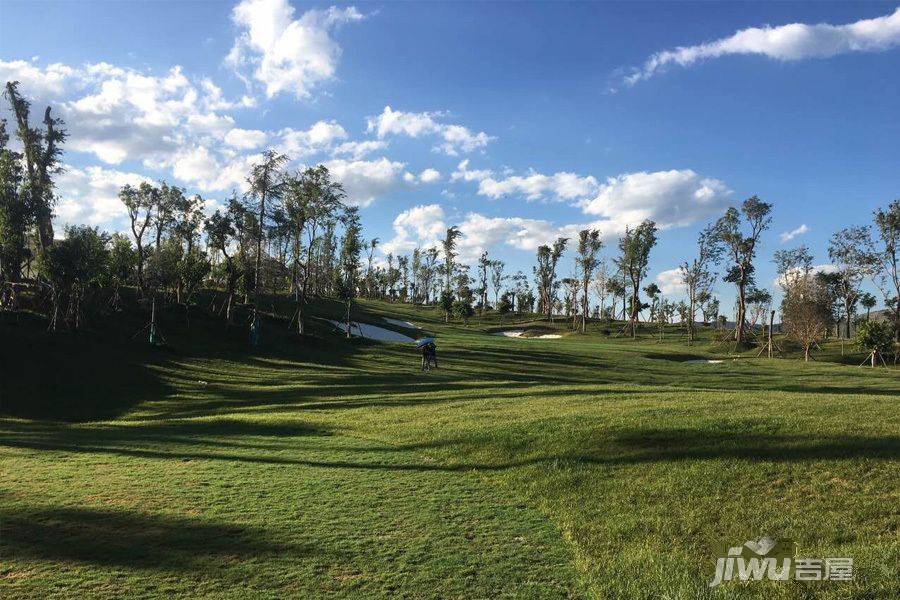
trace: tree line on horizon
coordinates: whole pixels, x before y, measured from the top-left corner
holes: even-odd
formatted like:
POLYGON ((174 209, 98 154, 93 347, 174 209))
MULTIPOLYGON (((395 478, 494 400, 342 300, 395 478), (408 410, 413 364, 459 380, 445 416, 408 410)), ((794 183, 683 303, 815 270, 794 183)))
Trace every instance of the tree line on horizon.
MULTIPOLYGON (((304 335, 310 298, 335 298, 345 303, 346 332, 350 336, 353 299, 363 297, 438 306, 448 321, 491 311, 541 314, 551 321, 560 314, 572 319, 572 327, 584 331, 590 319, 622 320, 621 334, 635 337, 642 314, 649 310, 648 324, 661 326, 679 319, 693 343, 698 321, 725 326, 713 285, 720 279, 736 286, 735 323, 728 335, 739 347, 772 310, 773 296, 756 278, 759 238, 771 225, 772 204, 752 196, 700 231, 694 256, 678 265, 686 299, 675 303, 664 297, 657 283, 645 284, 651 253, 658 239, 658 227, 650 219, 624 229, 610 261, 600 256, 605 244, 597 230, 583 229, 573 242, 575 274, 559 277, 559 264, 571 241, 563 237, 538 247, 531 280, 523 271, 507 274, 505 263, 483 252, 473 266, 458 258, 459 227, 450 227, 437 245, 415 248, 409 256, 388 253, 382 265, 374 259, 380 240, 363 238, 358 208, 347 203, 343 185, 322 165, 290 172, 288 157, 270 149, 248 173, 246 194, 233 193, 226 205, 206 216, 202 197, 165 182, 123 186, 118 194, 128 217, 129 233, 109 233, 84 225, 66 226, 63 239, 54 238, 52 219, 56 197, 53 176, 58 172, 66 130, 47 106, 41 128, 30 123, 30 103, 20 94, 17 82, 7 82, 3 94, 9 104, 20 149, 11 148, 6 119, 0 120, 0 309, 19 310, 23 293, 46 315, 49 330, 81 328, 89 315, 120 308, 122 289, 133 288, 141 299, 156 301, 189 307, 201 288, 216 291, 213 307, 228 327, 235 326, 235 306, 248 308, 250 339, 258 339, 264 298, 284 295, 292 298, 296 308, 289 326, 304 335)), ((863 308, 870 312, 878 300, 861 287, 869 279, 879 291, 890 318, 886 324, 868 323, 860 328, 864 342, 887 354, 900 335, 900 199, 874 212, 872 224, 841 229, 829 239, 828 253, 833 269, 815 273, 808 246, 778 251, 773 256, 783 297, 781 307, 783 331, 802 345, 808 360, 811 348, 840 322, 849 338, 851 319, 863 308)))

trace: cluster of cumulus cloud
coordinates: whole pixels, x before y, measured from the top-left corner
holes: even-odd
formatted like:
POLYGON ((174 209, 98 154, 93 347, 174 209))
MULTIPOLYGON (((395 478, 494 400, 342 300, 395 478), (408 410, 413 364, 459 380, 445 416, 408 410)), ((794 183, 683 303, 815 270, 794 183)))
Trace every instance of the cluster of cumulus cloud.
MULTIPOLYGON (((407 111, 385 106, 379 114, 363 117, 358 128, 327 118, 300 128, 287 126, 268 130, 240 127, 243 116, 279 95, 306 102, 336 76, 342 52, 334 33, 371 18, 354 7, 313 8, 300 13, 285 0, 241 0, 231 11, 236 37, 223 62, 243 84, 243 92, 229 98, 211 77, 190 75, 178 65, 161 74, 107 63, 39 65, 35 60, 0 60, 0 79, 21 81, 21 90, 39 105, 52 104, 66 121, 71 135, 65 148, 82 156, 79 168, 70 164, 58 178, 58 222, 83 222, 121 230, 125 215, 116 195, 120 186, 164 178, 217 199, 245 189, 247 172, 268 147, 292 157, 292 168, 322 162, 344 184, 349 200, 363 208, 398 191, 433 195, 439 185, 445 198, 464 193, 514 207, 508 200, 564 203, 582 217, 573 223, 556 223, 542 219, 460 212, 436 202, 420 204, 398 214, 393 222, 393 237, 382 244, 382 251, 398 253, 437 243, 449 225, 459 225, 464 234, 460 243, 462 259, 473 260, 482 250, 501 245, 528 251, 559 236, 574 237, 581 228, 595 228, 610 238, 643 219, 654 219, 662 229, 688 225, 720 213, 732 194, 723 181, 685 168, 649 172, 639 171, 603 177, 563 171, 554 173, 501 171, 475 166, 499 138, 463 124, 447 111, 407 111), (449 167, 414 168, 390 155, 392 141, 403 138, 407 144, 426 144, 435 160, 456 157, 449 167)), ((689 66, 700 61, 733 54, 758 54, 781 60, 826 57, 845 52, 881 51, 900 43, 900 8, 891 15, 843 25, 792 25, 746 29, 714 42, 658 52, 624 79, 629 86, 649 78, 671 65, 689 66)), ((806 232, 799 229, 785 234, 787 240, 806 232)), ((214 210, 222 201, 208 200, 207 210, 214 210)))

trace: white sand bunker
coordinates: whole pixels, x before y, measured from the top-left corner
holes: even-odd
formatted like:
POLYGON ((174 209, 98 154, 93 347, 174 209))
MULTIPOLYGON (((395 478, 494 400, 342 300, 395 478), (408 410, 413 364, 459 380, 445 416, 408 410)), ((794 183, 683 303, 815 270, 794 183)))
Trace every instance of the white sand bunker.
POLYGON ((414 323, 407 321, 385 317, 381 317, 383 321, 396 326, 413 329, 417 329, 417 327, 414 323))
MULTIPOLYGON (((525 331, 523 330, 506 330, 508 331, 495 332, 491 335, 516 338, 522 338, 525 331)), ((556 334, 545 334, 541 335, 523 338, 526 339, 557 339, 562 337, 562 335, 556 334)))
MULTIPOLYGON (((379 341, 390 342, 412 342, 415 340, 407 336, 388 329, 368 324, 354 322, 351 326, 351 335, 379 341)), ((330 323, 342 331, 346 332, 346 323, 329 319, 330 323)))
POLYGON ((692 360, 683 361, 687 364, 716 364, 723 363, 723 360, 705 359, 696 359, 692 360))

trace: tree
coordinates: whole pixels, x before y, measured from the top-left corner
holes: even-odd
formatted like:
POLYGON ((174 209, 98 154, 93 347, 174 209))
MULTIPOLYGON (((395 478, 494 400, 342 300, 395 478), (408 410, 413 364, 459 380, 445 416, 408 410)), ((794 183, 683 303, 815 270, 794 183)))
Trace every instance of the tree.
POLYGON ((754 330, 758 322, 765 324, 765 315, 769 312, 773 299, 771 293, 767 290, 758 288, 754 286, 748 289, 746 296, 747 312, 749 315, 748 324, 751 330, 754 330))
POLYGON ((566 247, 568 239, 560 237, 554 243, 552 247, 545 245, 539 246, 537 250, 537 265, 534 269, 535 277, 539 295, 539 310, 543 311, 552 323, 554 302, 558 285, 556 281, 556 270, 558 262, 566 247))
POLYGON ((25 163, 24 176, 24 189, 21 197, 26 203, 24 213, 27 223, 33 223, 37 236, 40 252, 45 253, 53 242, 52 212, 55 199, 52 175, 60 171, 59 159, 62 154, 61 145, 68 135, 62 127, 64 123, 61 119, 52 117, 50 106, 45 109, 43 122, 44 130, 33 127, 29 124, 30 103, 20 95, 18 89, 19 81, 7 82, 4 95, 10 104, 17 123, 16 134, 22 145, 22 157, 25 163))
POLYGON ((501 326, 503 322, 503 317, 511 311, 513 307, 511 298, 512 296, 512 292, 507 292, 500 297, 497 303, 497 310, 499 314, 499 319, 501 326))
POLYGON ((620 255, 616 262, 618 267, 625 275, 631 286, 631 308, 629 322, 626 326, 625 330, 630 332, 633 338, 636 337, 636 322, 642 305, 639 296, 641 282, 646 275, 651 249, 655 246, 657 239, 657 226, 652 220, 645 220, 634 228, 626 227, 626 231, 619 241, 620 255))
POLYGON ((11 308, 15 308, 17 303, 18 289, 22 274, 22 266, 29 256, 26 240, 30 221, 28 195, 24 183, 21 154, 8 148, 9 137, 6 131, 6 120, 0 120, 0 285, 8 281, 9 287, 0 287, 0 306, 7 305, 11 308))
POLYGON ((258 313, 260 304, 262 260, 263 251, 262 246, 264 237, 266 217, 266 202, 274 203, 280 198, 284 190, 284 183, 282 175, 282 168, 289 158, 270 149, 265 152, 260 163, 253 165, 247 181, 249 188, 247 196, 258 201, 257 243, 254 272, 254 314, 252 338, 255 344, 258 340, 260 324, 258 318, 258 313))
POLYGON ((468 326, 468 320, 474 313, 470 300, 460 298, 452 302, 451 309, 454 317, 460 319, 468 326))
POLYGON ((130 227, 134 238, 137 251, 137 271, 138 285, 142 294, 146 294, 146 284, 144 274, 144 267, 146 259, 144 241, 144 235, 151 221, 158 191, 148 183, 144 182, 137 189, 127 184, 119 192, 119 198, 126 207, 130 221, 130 227))
POLYGON ((876 366, 879 359, 884 362, 882 355, 892 352, 894 333, 892 324, 874 321, 869 321, 861 323, 857 330, 856 337, 856 345, 861 350, 870 353, 869 357, 872 368, 876 366))
MULTIPOLYGON (((306 236, 306 254, 302 269, 302 276, 297 286, 296 298, 297 302, 297 333, 303 335, 305 331, 305 306, 309 293, 311 277, 315 269, 314 250, 320 227, 335 217, 338 212, 344 208, 342 203, 345 193, 341 184, 332 180, 330 173, 325 166, 320 165, 314 168, 308 168, 292 180, 288 189, 290 191, 288 204, 293 212, 294 235, 301 239, 305 229, 306 236)), ((301 242, 294 240, 298 255, 301 242)), ((378 240, 373 240, 371 247, 373 252, 378 240)))
POLYGON ((436 247, 430 247, 424 252, 421 273, 420 277, 422 282, 423 289, 424 303, 429 304, 432 290, 436 285, 434 279, 438 271, 438 251, 436 247))
POLYGON ((688 296, 688 323, 689 343, 693 342, 696 336, 695 325, 697 306, 702 303, 701 299, 710 294, 715 278, 710 269, 714 265, 718 263, 721 257, 722 247, 716 243, 716 230, 712 227, 706 227, 699 235, 697 244, 698 248, 697 256, 690 262, 684 261, 679 268, 679 272, 688 296))
POLYGON ((874 214, 876 237, 866 236, 867 260, 870 268, 871 278, 883 295, 886 306, 891 309, 891 318, 895 332, 896 342, 900 342, 900 198, 892 202, 885 208, 876 210, 874 214))
POLYGON ((420 301, 421 290, 420 287, 420 276, 422 268, 422 251, 418 246, 413 250, 410 269, 411 271, 411 300, 414 304, 420 301))
POLYGON ((652 282, 643 288, 648 297, 651 301, 649 322, 656 322, 656 315, 658 308, 658 303, 661 297, 661 290, 655 282, 652 282))
POLYGON ((589 284, 595 270, 598 266, 598 254, 603 245, 599 231, 586 229, 579 232, 578 255, 576 262, 581 277, 582 293, 582 312, 581 331, 585 334, 589 307, 589 284))
POLYGON ((209 246, 222 253, 225 262, 226 276, 226 290, 225 313, 226 327, 231 325, 232 319, 233 301, 236 283, 239 276, 239 269, 236 267, 233 254, 229 254, 229 250, 236 237, 235 221, 237 215, 236 200, 232 199, 228 212, 222 213, 219 209, 204 223, 209 246))
POLYGON ((491 284, 494 292, 495 300, 495 305, 499 311, 501 299, 500 292, 502 288, 503 282, 506 278, 504 274, 505 262, 498 260, 494 260, 490 262, 491 276, 491 284))
POLYGON ((124 234, 116 233, 110 238, 109 247, 109 255, 107 269, 108 278, 113 287, 111 305, 114 310, 119 310, 120 296, 119 290, 122 286, 127 284, 136 266, 136 254, 129 239, 124 234))
POLYGON ((451 280, 454 274, 457 243, 458 238, 462 235, 461 232, 457 226, 452 226, 446 230, 446 234, 444 239, 441 243, 444 255, 444 263, 443 267, 445 278, 445 282, 444 291, 451 291, 451 280))
POLYGON ((359 283, 359 260, 363 245, 360 222, 357 207, 350 207, 344 218, 344 233, 341 244, 338 277, 335 288, 338 293, 338 298, 346 303, 345 319, 347 338, 351 336, 352 303, 359 283))
POLYGON ((860 303, 866 310, 866 322, 870 322, 870 315, 871 309, 877 305, 877 300, 875 296, 870 293, 866 292, 861 295, 860 299, 860 303))
POLYGON ((864 227, 852 227, 835 233, 831 238, 828 249, 829 258, 837 268, 837 278, 835 289, 842 303, 843 313, 845 320, 845 337, 849 339, 851 331, 851 316, 855 311, 855 306, 860 298, 861 292, 859 287, 867 271, 869 261, 865 251, 868 233, 864 227))
POLYGON ((615 307, 617 297, 618 298, 623 298, 622 320, 625 321, 625 299, 627 296, 627 290, 621 278, 620 280, 618 273, 608 279, 606 287, 611 298, 611 312, 614 319, 617 311, 615 307))
POLYGON ((594 291, 597 296, 599 301, 598 312, 601 318, 605 316, 605 304, 606 298, 610 296, 611 291, 609 287, 610 277, 609 279, 608 267, 605 259, 598 261, 592 284, 594 291))
POLYGON ((713 238, 717 244, 721 244, 728 257, 730 265, 724 279, 736 285, 738 296, 738 312, 736 319, 735 341, 738 346, 743 345, 746 316, 746 287, 753 282, 754 261, 760 236, 770 226, 772 205, 762 201, 757 196, 753 196, 742 203, 740 210, 730 207, 714 226, 713 238))
POLYGON ((451 313, 453 309, 454 301, 454 297, 452 291, 448 289, 446 289, 441 292, 440 298, 440 302, 441 308, 445 315, 445 322, 449 322, 451 313))
POLYGON ((802 275, 792 277, 785 282, 784 295, 781 308, 783 329, 789 337, 802 345, 804 352, 804 360, 809 361, 812 347, 827 334, 831 315, 830 301, 826 289, 817 278, 807 272, 802 275))
POLYGON ((66 237, 49 246, 41 258, 40 269, 51 287, 52 307, 49 329, 54 332, 62 319, 73 330, 78 330, 83 322, 83 309, 90 286, 98 283, 104 272, 108 263, 108 250, 109 236, 96 228, 82 227, 66 227, 66 237))
POLYGON ((488 254, 485 250, 478 259, 478 265, 479 286, 477 290, 479 298, 479 314, 483 315, 488 303, 488 285, 489 271, 492 261, 488 258, 488 254))
POLYGON ((367 262, 366 281, 367 293, 370 297, 374 297, 375 291, 375 278, 373 268, 373 264, 374 252, 380 241, 378 237, 371 239, 366 247, 367 255, 367 262))

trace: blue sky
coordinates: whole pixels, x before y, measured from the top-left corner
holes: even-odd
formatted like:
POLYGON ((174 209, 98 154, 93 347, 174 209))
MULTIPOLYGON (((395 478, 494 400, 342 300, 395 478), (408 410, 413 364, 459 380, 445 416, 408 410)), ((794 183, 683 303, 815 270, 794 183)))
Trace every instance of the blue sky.
MULTIPOLYGON (((124 216, 114 194, 121 184, 146 178, 172 181, 206 197, 210 210, 240 184, 248 166, 264 147, 279 147, 294 159, 293 167, 324 161, 344 182, 353 200, 361 205, 366 235, 380 237, 384 249, 402 253, 432 242, 445 226, 460 224, 464 232, 463 256, 471 259, 483 249, 530 274, 535 245, 590 225, 602 229, 612 257, 616 236, 627 225, 648 216, 663 226, 650 274, 672 284, 670 271, 691 254, 698 229, 752 193, 775 205, 774 222, 761 248, 759 280, 768 286, 774 277, 770 259, 773 251, 804 242, 824 264, 828 237, 840 227, 867 222, 873 209, 900 195, 900 14, 897 3, 547 3, 443 4, 433 3, 289 4, 284 0, 246 0, 240 2, 0 2, 0 77, 21 79, 23 91, 41 105, 51 103, 67 119, 71 133, 59 186, 58 222, 84 222, 121 230, 124 216), (784 244, 780 234, 805 230, 784 244)), ((718 286, 724 307, 730 310, 733 293, 724 282, 718 286)))

